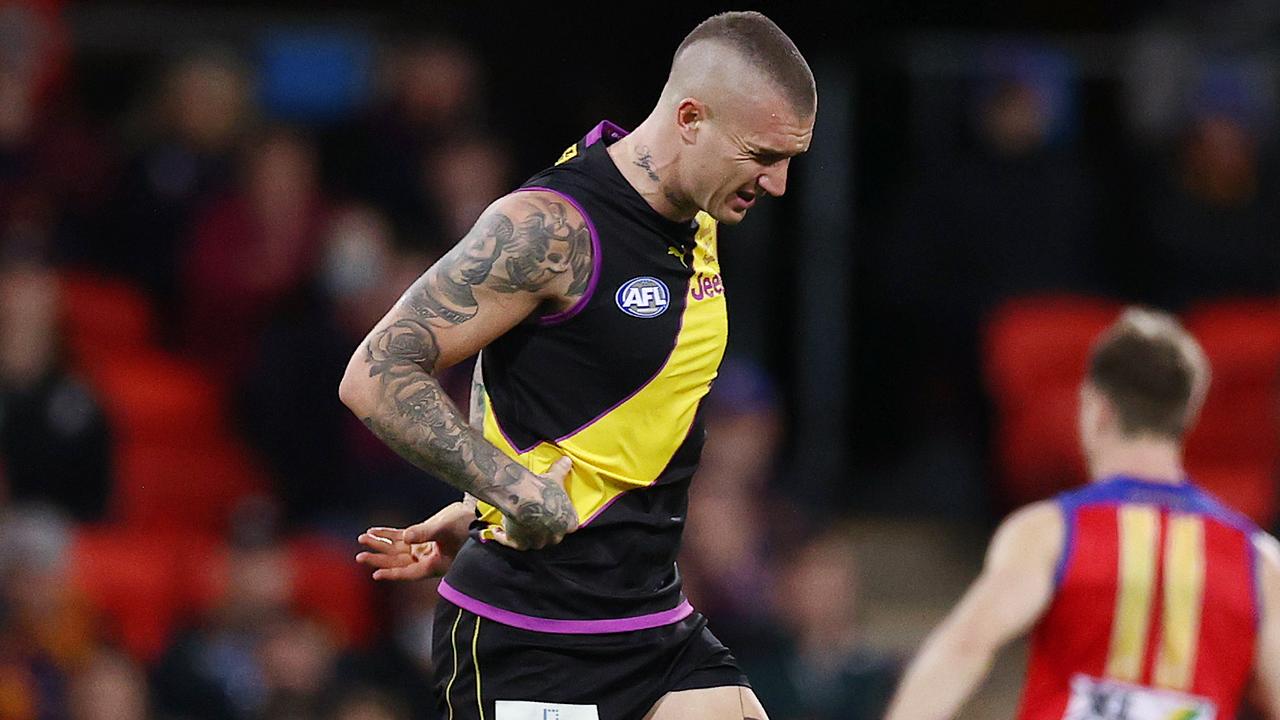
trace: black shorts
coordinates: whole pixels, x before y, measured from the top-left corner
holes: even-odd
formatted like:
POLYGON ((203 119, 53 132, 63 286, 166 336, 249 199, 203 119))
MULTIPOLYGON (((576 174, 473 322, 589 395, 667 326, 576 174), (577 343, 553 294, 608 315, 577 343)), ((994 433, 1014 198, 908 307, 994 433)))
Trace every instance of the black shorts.
MULTIPOLYGON (((728 649, 708 630, 705 617, 696 612, 680 621, 666 626, 635 631, 589 635, 545 633, 516 628, 479 617, 441 598, 436 611, 433 635, 434 684, 442 719, 454 720, 504 720, 497 715, 497 701, 522 701, 535 704, 596 706, 599 720, 640 720, 667 692, 724 686, 751 686, 728 649)), ((538 710, 531 716, 527 706, 518 717, 564 717, 554 709, 538 710)), ((504 703, 504 714, 516 706, 504 703)))

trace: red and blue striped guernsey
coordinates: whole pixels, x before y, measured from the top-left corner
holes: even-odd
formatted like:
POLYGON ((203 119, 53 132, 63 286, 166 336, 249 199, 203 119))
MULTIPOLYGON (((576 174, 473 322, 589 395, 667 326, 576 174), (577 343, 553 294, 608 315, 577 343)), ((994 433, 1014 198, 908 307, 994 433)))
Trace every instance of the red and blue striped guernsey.
POLYGON ((1026 684, 1018 716, 1022 720, 1058 720, 1062 718, 1156 718, 1209 720, 1234 717, 1253 667, 1259 612, 1254 539, 1259 531, 1251 522, 1190 483, 1168 484, 1114 476, 1057 498, 1065 519, 1066 537, 1056 576, 1056 592, 1049 609, 1033 632, 1026 684))

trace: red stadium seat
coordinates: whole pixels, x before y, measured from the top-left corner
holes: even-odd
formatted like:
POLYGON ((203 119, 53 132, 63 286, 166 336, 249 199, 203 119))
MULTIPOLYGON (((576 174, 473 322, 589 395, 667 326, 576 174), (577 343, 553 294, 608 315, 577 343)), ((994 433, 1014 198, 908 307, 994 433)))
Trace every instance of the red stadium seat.
POLYGON ((1077 430, 1078 389, 1084 375, 1089 350, 1099 333, 1114 322, 1122 306, 1114 301, 1066 294, 1018 298, 1005 303, 989 317, 984 330, 984 375, 996 412, 996 451, 1003 501, 1011 505, 1021 505, 1083 482, 1085 477, 1077 430))
POLYGON ((295 606, 302 613, 319 619, 336 632, 340 641, 347 647, 364 647, 371 641, 374 627, 372 607, 371 586, 361 568, 352 559, 353 555, 351 545, 320 536, 301 536, 290 542, 290 551, 295 580, 294 597, 295 606))
POLYGON ((1243 461, 1274 464, 1280 459, 1280 300, 1274 301, 1229 301, 1201 307, 1188 314, 1187 326, 1203 346, 1212 368, 1213 379, 1198 425, 1187 440, 1189 457, 1207 460, 1243 461))
POLYGON ((1203 346, 1212 368, 1213 378, 1199 421, 1187 440, 1188 467, 1212 491, 1221 493, 1224 499, 1265 525, 1274 517, 1277 472, 1280 468, 1280 299, 1266 300, 1225 300, 1194 308, 1187 316, 1187 326, 1203 346), (1231 478, 1220 488, 1212 487, 1211 477, 1231 478), (1229 496, 1237 496, 1253 510, 1235 504, 1229 496))
POLYGON ((182 535, 130 529, 84 527, 78 530, 73 538, 71 572, 73 585, 107 621, 106 625, 121 647, 141 662, 155 661, 163 651, 170 638, 179 601, 177 568, 181 555, 174 550, 184 546, 182 535))
MULTIPOLYGON (((994 313, 986 326, 985 375, 997 412, 997 457, 1006 502, 1016 505, 1039 499, 1085 480, 1076 431, 1077 392, 1090 348, 1098 333, 1115 320, 1119 304, 1088 298, 1051 296, 1013 300, 994 313)), ((1280 461, 1280 300, 1227 300, 1204 305, 1187 314, 1186 325, 1204 347, 1213 370, 1213 382, 1200 419, 1187 440, 1188 470, 1202 485, 1264 525, 1274 519, 1277 502, 1276 479, 1280 461)))
POLYGON ((1014 503, 1019 505, 1077 486, 1085 479, 1086 471, 1078 439, 1077 412, 1079 405, 1078 386, 1045 386, 1033 402, 1009 411, 1008 415, 999 419, 997 457, 1006 492, 1010 493, 1014 503))
POLYGON ((1069 380, 1077 385, 1083 376, 1089 350, 1100 332, 1116 320, 1122 306, 1116 302, 1097 298, 1067 295, 1050 295, 1019 298, 1006 302, 988 317, 985 330, 986 372, 988 384, 999 398, 1029 398, 1046 382, 1054 383, 1069 380))
POLYGON ((1244 465, 1217 466, 1188 463, 1188 473, 1195 482, 1221 500, 1230 507, 1248 516, 1263 527, 1268 527, 1276 512, 1275 473, 1268 468, 1244 465))
POLYGON ((246 450, 230 439, 220 438, 191 439, 178 436, 169 442, 127 441, 119 444, 116 457, 117 481, 112 510, 116 518, 123 523, 145 528, 181 529, 197 532, 220 533, 225 530, 231 514, 242 499, 265 491, 269 484, 246 450))
POLYGON ((103 360, 86 371, 101 398, 116 437, 123 441, 188 442, 215 434, 224 423, 220 388, 195 366, 158 351, 144 349, 103 360))
POLYGON ((60 285, 64 334, 74 363, 81 368, 91 368, 104 358, 134 351, 147 346, 154 339, 155 315, 149 300, 141 291, 126 282, 88 273, 67 273, 62 275, 60 285))

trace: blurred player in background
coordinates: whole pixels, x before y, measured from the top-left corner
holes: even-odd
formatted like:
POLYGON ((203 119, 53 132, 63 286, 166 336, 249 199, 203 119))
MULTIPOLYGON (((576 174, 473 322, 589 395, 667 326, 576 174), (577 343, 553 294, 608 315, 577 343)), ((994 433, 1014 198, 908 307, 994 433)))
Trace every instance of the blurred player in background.
POLYGON ((342 383, 341 398, 377 435, 409 460, 468 494, 465 500, 410 528, 373 528, 359 538, 376 579, 416 579, 444 573, 432 655, 441 710, 450 718, 559 718, 765 718, 764 712, 735 660, 684 598, 675 562, 704 433, 698 410, 725 350, 727 318, 716 248, 716 222, 739 223, 760 195, 783 195, 790 159, 808 148, 816 111, 814 76, 790 39, 763 14, 747 12, 719 14, 696 27, 677 49, 669 77, 653 113, 631 134, 605 121, 518 190, 492 203, 466 237, 407 291, 354 354, 342 383), (480 351, 469 427, 432 375, 480 351))
POLYGON ((1209 366, 1197 342, 1169 315, 1131 308, 1103 335, 1093 350, 1081 394, 1080 432, 1093 483, 1087 487, 1026 507, 1006 519, 995 534, 981 575, 944 623, 933 633, 907 673, 889 712, 890 720, 952 718, 985 675, 998 649, 1035 624, 1019 719, 1180 720, 1235 717, 1249 680, 1256 677, 1260 700, 1270 716, 1280 718, 1280 554, 1275 540, 1189 482, 1182 466, 1182 438, 1193 423, 1208 385, 1209 366))

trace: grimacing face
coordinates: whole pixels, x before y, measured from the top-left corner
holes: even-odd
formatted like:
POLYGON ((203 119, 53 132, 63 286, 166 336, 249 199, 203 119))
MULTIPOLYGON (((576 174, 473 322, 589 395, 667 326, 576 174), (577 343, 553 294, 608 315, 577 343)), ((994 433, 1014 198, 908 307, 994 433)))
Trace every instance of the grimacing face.
POLYGON ((690 148, 686 190, 697 205, 721 223, 732 225, 742 220, 762 193, 780 198, 786 191, 790 159, 809 149, 815 116, 801 117, 777 93, 768 93, 763 97, 751 98, 701 120, 697 142, 690 148))

